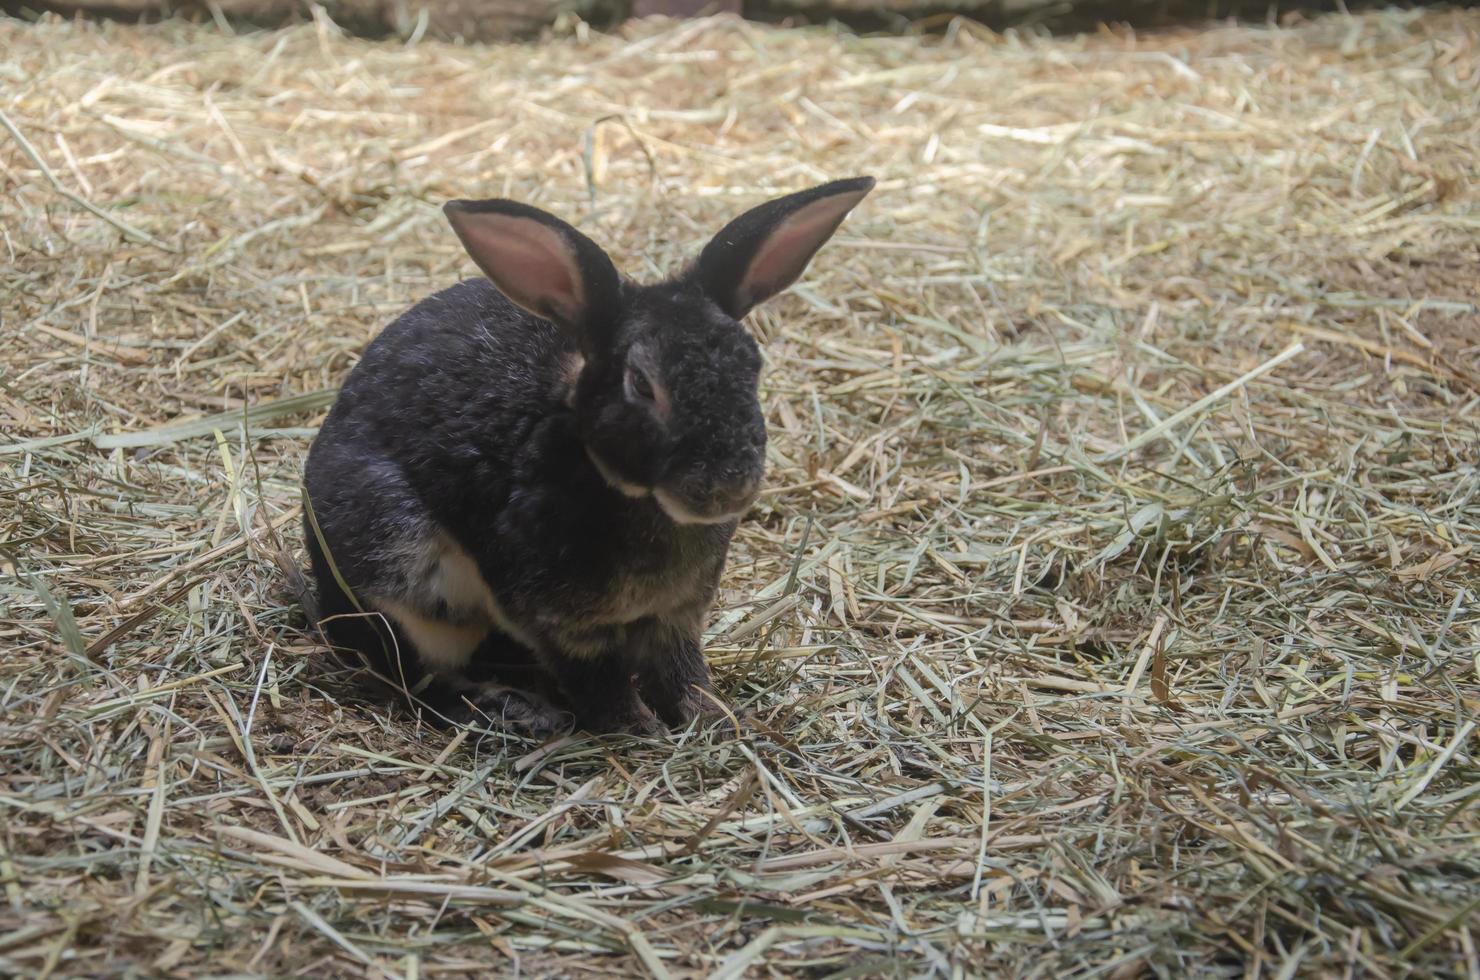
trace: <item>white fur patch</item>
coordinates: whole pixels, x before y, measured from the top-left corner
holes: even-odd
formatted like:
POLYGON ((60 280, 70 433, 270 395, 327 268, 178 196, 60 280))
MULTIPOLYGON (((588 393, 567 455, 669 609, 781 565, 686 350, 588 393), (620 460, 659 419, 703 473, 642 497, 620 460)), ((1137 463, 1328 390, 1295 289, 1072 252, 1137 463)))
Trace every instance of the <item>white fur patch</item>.
POLYGON ((579 379, 586 363, 584 356, 578 352, 569 355, 564 363, 561 378, 561 396, 563 403, 570 407, 574 407, 576 390, 579 379))
POLYGON ((658 488, 653 491, 656 501, 668 517, 678 524, 717 524, 739 519, 748 508, 729 513, 712 516, 699 515, 690 510, 664 489, 658 488))
POLYGON ((444 600, 450 609, 480 608, 494 626, 526 646, 534 647, 532 640, 512 620, 489 588, 474 559, 454 540, 444 532, 438 536, 440 549, 436 566, 430 578, 431 585, 444 600))
POLYGON ((635 499, 647 496, 650 491, 646 488, 624 480, 613 472, 600 458, 594 451, 587 447, 587 454, 591 461, 606 483, 614 489, 626 496, 635 499))
POLYGON ((380 600, 376 605, 399 626, 413 645, 423 666, 435 672, 459 670, 464 667, 489 630, 487 623, 457 624, 425 617, 402 603, 390 600, 380 600))
POLYGON ((526 633, 515 624, 492 593, 472 557, 449 534, 439 532, 408 549, 413 564, 405 596, 377 598, 373 603, 401 626, 426 668, 441 672, 455 672, 463 668, 489 631, 495 627, 527 646, 534 646, 526 633), (452 618, 442 619, 427 615, 423 610, 444 605, 452 618))

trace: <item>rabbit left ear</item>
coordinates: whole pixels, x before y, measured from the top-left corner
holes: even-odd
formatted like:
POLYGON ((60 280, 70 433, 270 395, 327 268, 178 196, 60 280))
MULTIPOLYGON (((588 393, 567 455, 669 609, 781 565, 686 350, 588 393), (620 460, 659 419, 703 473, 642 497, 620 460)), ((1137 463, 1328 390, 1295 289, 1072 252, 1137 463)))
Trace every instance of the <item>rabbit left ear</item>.
POLYGON ((619 276, 602 248, 567 223, 539 209, 506 200, 461 201, 449 201, 442 209, 471 257, 505 297, 536 316, 550 320, 574 336, 587 352, 596 343, 599 323, 615 314, 620 294, 619 276))
POLYGON ((693 272, 708 295, 729 315, 739 320, 755 306, 785 289, 799 278, 813 256, 834 233, 848 213, 868 194, 876 182, 870 176, 841 180, 767 202, 731 221, 703 250, 693 272))

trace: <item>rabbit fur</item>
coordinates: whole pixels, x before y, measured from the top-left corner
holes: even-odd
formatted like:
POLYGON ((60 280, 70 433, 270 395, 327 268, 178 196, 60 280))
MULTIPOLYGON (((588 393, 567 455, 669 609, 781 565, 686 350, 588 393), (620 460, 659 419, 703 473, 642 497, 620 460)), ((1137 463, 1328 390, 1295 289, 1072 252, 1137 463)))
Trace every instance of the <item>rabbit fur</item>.
POLYGON ((417 304, 378 335, 350 374, 310 449, 305 472, 307 542, 324 631, 336 647, 357 651, 392 685, 448 722, 484 717, 516 727, 549 727, 538 697, 524 697, 498 682, 523 677, 518 687, 548 692, 587 730, 652 732, 719 712, 700 638, 737 521, 759 492, 767 437, 757 392, 762 359, 757 343, 739 322, 752 307, 788 287, 874 182, 869 177, 838 181, 768 202, 736 218, 711 240, 691 266, 663 282, 640 286, 620 276, 605 253, 580 231, 546 212, 512 201, 453 201, 443 210, 484 277, 461 282, 417 304))

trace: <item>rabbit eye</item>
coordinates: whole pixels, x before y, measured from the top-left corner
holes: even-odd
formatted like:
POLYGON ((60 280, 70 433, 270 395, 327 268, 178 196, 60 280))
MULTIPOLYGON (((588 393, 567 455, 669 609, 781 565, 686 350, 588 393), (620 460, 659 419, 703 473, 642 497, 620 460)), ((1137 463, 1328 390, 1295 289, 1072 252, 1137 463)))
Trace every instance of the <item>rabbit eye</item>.
POLYGON ((629 389, 640 399, 651 401, 655 398, 654 391, 651 381, 642 370, 630 367, 627 378, 629 389))

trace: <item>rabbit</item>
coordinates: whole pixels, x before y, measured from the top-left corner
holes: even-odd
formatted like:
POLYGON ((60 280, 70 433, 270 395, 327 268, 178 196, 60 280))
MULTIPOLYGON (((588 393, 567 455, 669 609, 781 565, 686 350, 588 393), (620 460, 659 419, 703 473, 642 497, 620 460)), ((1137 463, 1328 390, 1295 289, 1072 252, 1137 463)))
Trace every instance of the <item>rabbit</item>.
POLYGON ((453 724, 498 715, 509 725, 548 726, 548 704, 492 682, 512 670, 548 690, 586 731, 651 734, 722 714, 700 640, 732 536, 761 487, 767 435, 758 395, 761 349, 740 322, 752 308, 790 286, 875 182, 858 176, 762 203, 726 225, 687 268, 659 284, 640 285, 621 276, 603 249, 562 219, 514 200, 453 200, 442 209, 468 254, 486 277, 462 281, 418 303, 379 333, 348 377, 311 446, 305 468, 305 529, 323 629, 333 646, 357 651, 398 689, 453 724))

